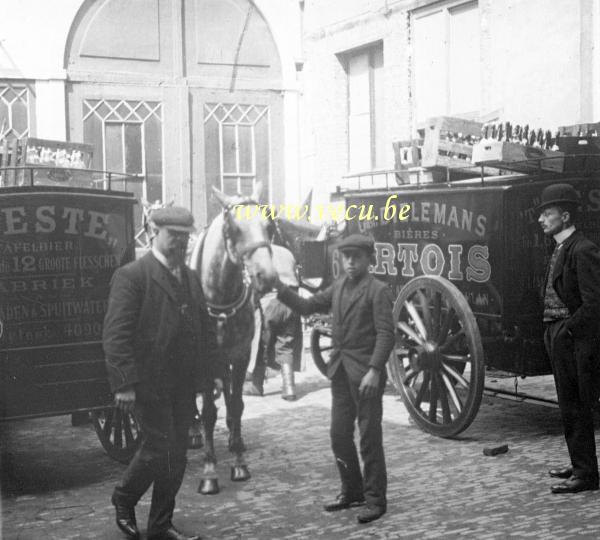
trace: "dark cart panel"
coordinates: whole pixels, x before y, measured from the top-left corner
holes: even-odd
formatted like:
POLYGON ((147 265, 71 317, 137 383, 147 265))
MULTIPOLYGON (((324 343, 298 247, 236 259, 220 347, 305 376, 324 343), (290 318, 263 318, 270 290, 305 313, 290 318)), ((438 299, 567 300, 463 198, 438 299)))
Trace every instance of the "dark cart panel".
POLYGON ((0 419, 57 414, 106 406, 110 400, 101 344, 102 326, 108 296, 110 280, 115 269, 134 258, 133 196, 128 193, 83 189, 35 186, 2 189, 0 205, 0 280, 2 333, 0 340, 0 419))

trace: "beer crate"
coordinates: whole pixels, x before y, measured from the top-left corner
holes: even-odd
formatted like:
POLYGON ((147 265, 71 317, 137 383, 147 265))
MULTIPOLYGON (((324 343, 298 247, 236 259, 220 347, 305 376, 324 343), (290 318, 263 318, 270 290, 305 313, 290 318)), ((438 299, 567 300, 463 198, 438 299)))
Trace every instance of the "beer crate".
POLYGON ((421 165, 428 168, 439 167, 454 169, 471 167, 472 161, 473 144, 481 138, 482 123, 458 118, 442 116, 432 118, 426 122, 424 130, 424 140, 421 165))
POLYGON ((423 139, 412 139, 405 141, 396 141, 392 143, 394 152, 395 162, 395 170, 401 170, 413 167, 417 167, 421 166, 421 151, 423 144, 423 139))
POLYGON ((523 173, 532 173, 540 170, 555 172, 562 172, 564 168, 564 153, 562 152, 544 149, 539 147, 512 142, 485 139, 474 145, 472 157, 473 163, 482 164, 500 169, 523 173))

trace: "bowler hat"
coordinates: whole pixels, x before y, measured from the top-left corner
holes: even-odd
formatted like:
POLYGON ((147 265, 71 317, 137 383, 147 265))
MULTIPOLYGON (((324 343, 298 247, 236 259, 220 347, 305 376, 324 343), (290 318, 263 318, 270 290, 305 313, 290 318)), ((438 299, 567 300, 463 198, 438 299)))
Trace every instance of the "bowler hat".
POLYGON ((342 240, 338 246, 338 249, 343 252, 343 251, 355 249, 360 249, 364 251, 369 254, 374 253, 374 240, 370 237, 364 235, 358 234, 352 234, 342 240))
POLYGON ((193 214, 183 207, 171 206, 154 209, 148 218, 156 227, 160 227, 178 231, 191 233, 195 231, 193 214))
POLYGON ((542 192, 541 198, 541 202, 536 209, 540 211, 549 206, 565 204, 575 205, 579 205, 579 197, 575 189, 570 184, 562 183, 557 183, 546 187, 542 192))

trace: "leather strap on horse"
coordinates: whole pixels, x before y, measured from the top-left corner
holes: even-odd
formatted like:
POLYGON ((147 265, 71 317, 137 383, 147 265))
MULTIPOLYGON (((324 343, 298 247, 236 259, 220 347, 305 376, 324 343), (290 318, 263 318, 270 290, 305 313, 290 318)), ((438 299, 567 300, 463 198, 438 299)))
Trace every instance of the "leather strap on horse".
MULTIPOLYGON (((215 304, 206 300, 208 315, 217 320, 217 342, 219 346, 223 345, 225 329, 225 325, 229 319, 235 316, 245 305, 251 297, 251 289, 246 269, 244 264, 244 273, 243 288, 241 296, 233 302, 229 304, 215 304)), ((228 242, 231 238, 229 231, 230 225, 229 220, 231 209, 241 205, 241 203, 229 205, 223 209, 224 219, 224 223, 222 233, 226 249, 228 256, 233 263, 238 265, 244 263, 245 258, 249 256, 261 247, 267 247, 271 252, 271 244, 266 241, 260 241, 251 243, 242 250, 236 252, 237 257, 233 256, 229 250, 228 242)), ((200 250, 200 268, 203 252, 203 243, 200 250)), ((258 204, 249 199, 242 204, 258 204)))

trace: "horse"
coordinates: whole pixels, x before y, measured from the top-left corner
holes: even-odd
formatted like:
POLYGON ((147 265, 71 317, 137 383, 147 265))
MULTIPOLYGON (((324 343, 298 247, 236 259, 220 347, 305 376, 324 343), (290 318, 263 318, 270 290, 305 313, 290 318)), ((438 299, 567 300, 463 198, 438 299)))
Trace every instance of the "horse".
MULTIPOLYGON (((226 421, 229 432, 228 450, 236 457, 231 472, 231 481, 245 481, 251 477, 244 455, 246 449, 241 432, 241 420, 244 407, 242 395, 243 385, 250 358, 252 340, 254 336, 254 293, 263 294, 272 289, 277 274, 272 261, 266 220, 253 207, 258 206, 258 197, 261 187, 258 183, 251 197, 228 196, 213 187, 214 195, 222 207, 222 212, 215 217, 202 236, 196 240, 189 265, 199 276, 210 318, 216 329, 220 360, 226 363, 223 393, 226 407, 226 421)), ((214 494, 219 492, 219 488, 213 437, 217 414, 217 409, 214 402, 214 389, 203 393, 201 417, 205 451, 203 470, 198 491, 203 494, 214 494)))

